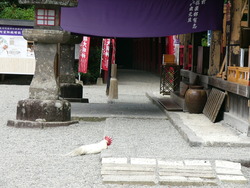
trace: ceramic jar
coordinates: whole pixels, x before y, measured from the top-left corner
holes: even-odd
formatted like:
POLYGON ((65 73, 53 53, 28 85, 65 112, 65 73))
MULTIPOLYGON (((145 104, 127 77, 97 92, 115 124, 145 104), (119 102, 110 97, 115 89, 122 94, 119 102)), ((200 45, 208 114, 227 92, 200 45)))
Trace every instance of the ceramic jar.
POLYGON ((186 93, 185 96, 185 100, 186 106, 188 110, 189 113, 202 113, 202 112, 207 100, 207 95, 205 89, 204 91, 202 86, 189 86, 189 88, 186 93))

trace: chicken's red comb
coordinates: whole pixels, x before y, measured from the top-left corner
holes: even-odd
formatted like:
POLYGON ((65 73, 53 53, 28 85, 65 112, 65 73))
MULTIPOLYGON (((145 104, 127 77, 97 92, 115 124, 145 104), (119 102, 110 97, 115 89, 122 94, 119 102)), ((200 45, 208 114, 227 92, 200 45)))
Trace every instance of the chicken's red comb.
POLYGON ((103 139, 107 140, 107 144, 108 146, 111 145, 112 142, 112 138, 108 136, 104 136, 106 137, 103 139))

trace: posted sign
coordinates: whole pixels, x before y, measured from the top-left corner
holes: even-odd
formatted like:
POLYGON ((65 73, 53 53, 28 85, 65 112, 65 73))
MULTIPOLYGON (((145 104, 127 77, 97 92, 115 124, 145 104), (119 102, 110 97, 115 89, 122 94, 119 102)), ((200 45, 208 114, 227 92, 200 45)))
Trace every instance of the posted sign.
POLYGON ((22 58, 34 58, 34 50, 33 45, 32 43, 28 44, 26 40, 23 38, 22 33, 23 27, 4 26, 0 26, 0 57, 11 58, 15 57, 22 58))

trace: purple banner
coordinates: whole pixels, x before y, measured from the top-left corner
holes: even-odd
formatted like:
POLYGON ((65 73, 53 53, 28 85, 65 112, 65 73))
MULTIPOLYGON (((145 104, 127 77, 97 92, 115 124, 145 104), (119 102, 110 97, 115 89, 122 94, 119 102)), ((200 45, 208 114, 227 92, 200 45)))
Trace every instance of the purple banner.
POLYGON ((220 30, 222 27, 223 5, 224 0, 79 0, 78 7, 72 8, 62 8, 61 27, 65 30, 86 35, 100 36, 105 37, 130 37, 134 38, 141 37, 162 37, 172 35, 199 32, 209 30, 220 30))
POLYGON ((7 26, 0 26, 0 35, 9 35, 18 36, 22 36, 22 30, 26 28, 22 27, 8 26, 7 26))

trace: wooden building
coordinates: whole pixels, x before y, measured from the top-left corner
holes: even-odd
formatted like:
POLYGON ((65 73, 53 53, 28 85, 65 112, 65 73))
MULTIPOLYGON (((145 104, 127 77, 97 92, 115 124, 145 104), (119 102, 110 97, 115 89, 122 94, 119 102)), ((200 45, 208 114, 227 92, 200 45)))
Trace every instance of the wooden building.
MULTIPOLYGON (((225 123, 231 126, 241 132, 246 133, 250 136, 250 76, 250 57, 249 53, 250 39, 249 6, 247 0, 243 1, 232 1, 224 6, 224 20, 223 31, 210 31, 211 37, 210 45, 206 47, 202 46, 203 39, 207 32, 178 35, 179 43, 178 63, 181 67, 180 75, 183 82, 190 84, 197 84, 198 77, 199 85, 203 86, 209 94, 213 87, 226 94, 223 104, 219 110, 219 120, 223 119, 225 123)), ((164 37, 162 38, 128 39, 126 44, 129 45, 127 53, 132 60, 131 64, 122 63, 121 67, 140 69, 153 72, 153 73, 160 74, 162 63, 162 55, 168 53, 168 40, 164 37)), ((183 106, 183 98, 174 96, 176 102, 183 106)), ((117 62, 119 67, 119 59, 117 62)), ((215 99, 214 103, 218 103, 215 99)))

